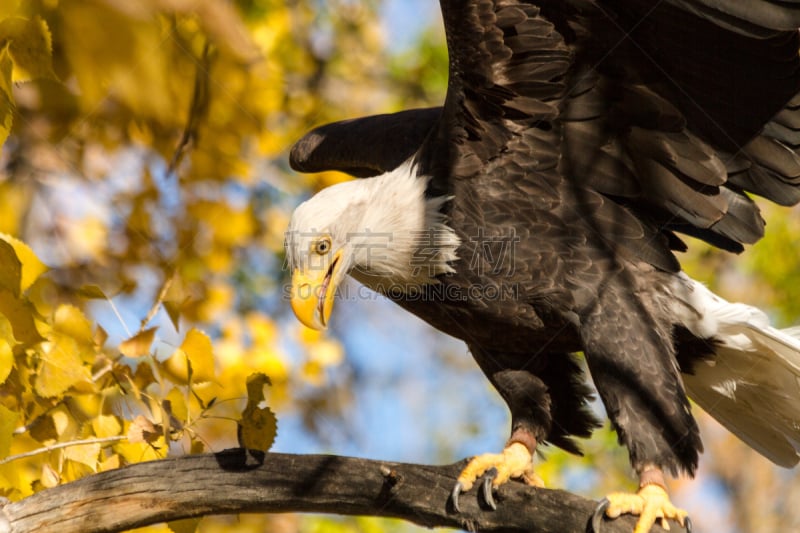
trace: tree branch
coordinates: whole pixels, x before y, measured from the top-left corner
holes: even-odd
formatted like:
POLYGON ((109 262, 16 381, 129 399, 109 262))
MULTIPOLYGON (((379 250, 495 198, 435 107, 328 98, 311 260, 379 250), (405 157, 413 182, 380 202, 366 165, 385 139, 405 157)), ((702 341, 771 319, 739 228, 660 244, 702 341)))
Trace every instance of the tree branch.
MULTIPOLYGON (((17 502, 6 502, 0 510, 0 531, 11 533, 111 533, 160 522, 212 514, 310 512, 395 517, 429 527, 441 526, 492 532, 525 532, 530 533, 585 532, 596 502, 559 490, 535 489, 513 482, 501 486, 497 494, 498 510, 492 512, 477 498, 475 489, 462 495, 460 501, 461 513, 455 513, 449 501, 449 494, 463 463, 444 466, 404 464, 335 456, 267 453, 262 462, 239 448, 214 454, 194 455, 136 464, 86 477, 77 481, 42 491, 17 502)), ((605 522, 603 533, 631 533, 635 522, 631 516, 605 522)), ((673 532, 680 529, 673 523, 673 532)))

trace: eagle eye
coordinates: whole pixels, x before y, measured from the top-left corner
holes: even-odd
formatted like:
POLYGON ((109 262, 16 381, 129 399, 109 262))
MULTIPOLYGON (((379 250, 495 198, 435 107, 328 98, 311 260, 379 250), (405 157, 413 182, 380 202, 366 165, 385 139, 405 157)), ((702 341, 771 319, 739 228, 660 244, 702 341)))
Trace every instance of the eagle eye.
POLYGON ((313 246, 313 250, 316 254, 323 255, 327 254, 331 248, 331 241, 330 237, 323 237, 316 241, 313 246))

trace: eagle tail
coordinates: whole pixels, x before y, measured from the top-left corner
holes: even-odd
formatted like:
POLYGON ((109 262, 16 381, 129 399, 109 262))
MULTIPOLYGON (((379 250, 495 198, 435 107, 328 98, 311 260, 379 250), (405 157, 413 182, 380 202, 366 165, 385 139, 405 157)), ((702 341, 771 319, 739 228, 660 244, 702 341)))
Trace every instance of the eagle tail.
POLYGON ((756 308, 738 303, 730 303, 712 293, 705 286, 684 276, 684 298, 678 298, 683 309, 684 325, 695 335, 712 341, 714 356, 697 362, 682 375, 688 395, 701 407, 729 430, 755 450, 776 464, 789 468, 800 461, 800 326, 781 330, 770 326, 766 315, 756 308))

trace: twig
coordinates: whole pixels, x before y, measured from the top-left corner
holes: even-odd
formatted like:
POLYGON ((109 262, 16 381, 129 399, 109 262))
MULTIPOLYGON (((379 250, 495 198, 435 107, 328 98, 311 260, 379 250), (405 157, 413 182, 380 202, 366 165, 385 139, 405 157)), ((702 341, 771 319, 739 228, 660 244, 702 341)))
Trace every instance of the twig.
POLYGON ((4 458, 0 461, 0 465, 6 464, 16 460, 52 451, 58 449, 87 444, 100 444, 116 442, 127 439, 127 436, 113 436, 109 437, 95 438, 58 443, 33 450, 4 458))

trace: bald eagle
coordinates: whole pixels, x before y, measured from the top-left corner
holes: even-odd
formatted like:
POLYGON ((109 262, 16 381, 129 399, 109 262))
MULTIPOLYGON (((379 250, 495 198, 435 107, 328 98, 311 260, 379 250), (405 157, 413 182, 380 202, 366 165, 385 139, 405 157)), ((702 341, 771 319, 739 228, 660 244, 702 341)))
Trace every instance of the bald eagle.
POLYGON ((626 512, 640 515, 636 532, 648 531, 657 518, 686 524, 686 512, 673 506, 665 490, 665 475, 695 474, 702 445, 689 397, 750 446, 780 466, 796 465, 800 448, 800 330, 772 328, 761 310, 725 301, 683 273, 673 252, 686 250, 680 232, 736 253, 763 236, 764 223, 752 194, 786 206, 800 202, 800 38, 800 2, 764 0, 441 0, 449 57, 449 81, 444 106, 333 123, 311 131, 292 148, 291 165, 301 171, 341 170, 362 178, 326 188, 294 211, 287 235, 287 252, 293 270, 291 306, 302 323, 319 330, 328 326, 337 287, 348 274, 444 332, 465 341, 476 361, 512 412, 510 437, 502 453, 475 456, 460 475, 452 495, 454 505, 483 475, 482 496, 493 507, 492 489, 514 477, 538 486, 532 458, 537 447, 547 443, 580 454, 575 438, 587 438, 599 423, 588 406, 593 396, 577 354, 582 353, 596 390, 638 476, 641 489, 635 494, 612 493, 599 506, 594 522, 626 512))

